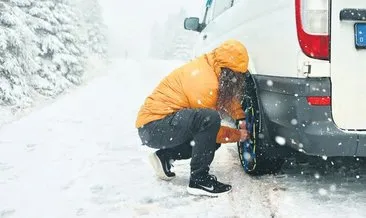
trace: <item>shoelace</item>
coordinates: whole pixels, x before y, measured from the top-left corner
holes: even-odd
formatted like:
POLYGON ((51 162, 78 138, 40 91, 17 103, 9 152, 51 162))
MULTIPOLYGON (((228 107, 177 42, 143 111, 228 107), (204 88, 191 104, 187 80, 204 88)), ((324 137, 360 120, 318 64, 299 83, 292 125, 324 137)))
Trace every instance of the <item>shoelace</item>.
POLYGON ((213 179, 211 180, 217 181, 217 177, 215 175, 209 174, 208 173, 208 178, 213 179))

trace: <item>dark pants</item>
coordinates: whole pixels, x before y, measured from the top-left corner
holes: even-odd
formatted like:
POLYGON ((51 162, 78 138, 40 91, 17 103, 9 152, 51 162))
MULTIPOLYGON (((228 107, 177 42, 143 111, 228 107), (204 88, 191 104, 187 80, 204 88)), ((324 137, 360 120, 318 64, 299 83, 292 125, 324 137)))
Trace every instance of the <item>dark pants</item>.
POLYGON ((191 179, 195 180, 208 174, 209 167, 213 160, 215 152, 220 146, 220 144, 216 144, 216 137, 221 124, 221 119, 217 111, 209 109, 184 109, 162 119, 151 122, 138 129, 139 135, 143 144, 156 149, 162 149, 167 156, 174 160, 179 160, 192 158, 190 163, 191 167, 191 179))

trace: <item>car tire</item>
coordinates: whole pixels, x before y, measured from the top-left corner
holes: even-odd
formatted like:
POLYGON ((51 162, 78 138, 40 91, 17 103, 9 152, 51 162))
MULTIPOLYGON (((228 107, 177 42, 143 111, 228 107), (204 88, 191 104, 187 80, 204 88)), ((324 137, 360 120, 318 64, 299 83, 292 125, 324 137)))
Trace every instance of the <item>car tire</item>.
POLYGON ((256 90, 254 81, 251 75, 249 73, 246 77, 246 83, 244 100, 242 105, 244 110, 246 114, 246 119, 245 119, 248 131, 250 134, 250 138, 244 142, 238 142, 237 144, 240 162, 246 173, 253 176, 258 176, 266 174, 276 174, 280 171, 285 159, 273 154, 273 146, 269 146, 266 141, 269 137, 264 128, 263 115, 259 109, 259 104, 256 90))

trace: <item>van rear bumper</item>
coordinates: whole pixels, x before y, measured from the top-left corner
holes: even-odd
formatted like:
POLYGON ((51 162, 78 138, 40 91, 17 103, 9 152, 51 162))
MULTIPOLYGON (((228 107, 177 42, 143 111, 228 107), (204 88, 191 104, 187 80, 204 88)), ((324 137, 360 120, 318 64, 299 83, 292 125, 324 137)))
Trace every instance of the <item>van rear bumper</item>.
MULTIPOLYGON (((286 146, 309 155, 326 156, 366 156, 366 146, 361 149, 358 150, 360 136, 355 132, 349 132, 339 129, 332 120, 331 106, 312 106, 308 104, 306 96, 330 96, 330 89, 331 87, 330 78, 290 78, 252 75, 256 84, 260 110, 263 110, 264 121, 263 119, 264 128, 270 138, 272 143, 281 146, 286 146), (283 144, 283 139, 285 139, 286 144, 283 144)), ((366 136, 365 134, 363 144, 366 144, 366 136)))

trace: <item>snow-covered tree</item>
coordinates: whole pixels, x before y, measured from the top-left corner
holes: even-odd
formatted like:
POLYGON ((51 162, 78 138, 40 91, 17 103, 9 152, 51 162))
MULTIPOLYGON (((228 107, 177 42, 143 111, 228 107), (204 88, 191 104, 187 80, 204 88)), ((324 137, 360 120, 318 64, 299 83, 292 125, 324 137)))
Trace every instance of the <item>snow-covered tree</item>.
POLYGON ((57 66, 53 61, 53 56, 55 52, 61 50, 63 46, 62 42, 56 36, 56 27, 58 23, 57 19, 53 15, 53 11, 55 8, 55 3, 50 0, 28 0, 28 4, 18 5, 27 15, 26 24, 36 36, 35 42, 34 43, 36 47, 36 54, 34 55, 34 59, 40 67, 30 78, 30 85, 40 94, 48 96, 54 96, 62 92, 65 88, 69 86, 69 82, 62 76, 60 71, 57 70, 57 66))
POLYGON ((58 22, 55 26, 56 35, 59 40, 63 45, 57 50, 53 50, 53 62, 55 63, 57 71, 61 71, 62 75, 70 81, 75 84, 79 84, 81 83, 84 71, 84 60, 85 56, 82 52, 82 42, 80 37, 77 32, 77 25, 80 18, 75 12, 75 11, 71 6, 70 0, 54 0, 55 4, 55 7, 53 11, 53 15, 58 22))
POLYGON ((34 90, 43 95, 55 97, 73 84, 78 85, 83 81, 85 68, 86 57, 92 53, 105 54, 106 51, 103 43, 104 39, 104 35, 99 35, 103 27, 98 19, 101 19, 100 7, 95 0, 90 0, 91 5, 89 9, 79 10, 74 0, 0 0, 0 105, 20 105, 26 102, 30 103, 35 94, 34 90), (98 15, 91 19, 94 12, 98 15), (101 24, 96 28, 95 23, 101 24), (85 10, 91 10, 86 13, 84 15, 85 10))
POLYGON ((164 49, 165 43, 164 39, 165 39, 163 28, 159 23, 155 22, 151 30, 150 48, 149 52, 149 56, 153 58, 162 59, 164 58, 164 49))
POLYGON ((81 47, 82 43, 76 31, 77 29, 78 17, 68 0, 27 0, 31 2, 30 7, 22 7, 30 16, 27 22, 29 26, 37 36, 37 43, 38 53, 35 59, 42 68, 31 78, 33 88, 43 95, 52 96, 57 95, 69 87, 71 83, 80 84, 83 74, 83 55, 81 47))
POLYGON ((35 36, 29 29, 24 21, 26 19, 26 15, 17 6, 15 1, 0 1, 0 105, 15 105, 21 102, 29 102, 30 100, 31 91, 28 85, 28 80, 29 76, 36 72, 40 68, 33 59, 36 52, 36 48, 34 45, 35 36))
POLYGON ((197 33, 190 31, 185 30, 183 26, 183 22, 185 17, 187 17, 187 13, 185 9, 181 9, 178 13, 174 14, 170 14, 164 25, 164 27, 160 29, 158 24, 155 24, 151 34, 151 44, 150 55, 156 58, 173 59, 189 60, 192 56, 193 47, 197 33))
POLYGON ((173 57, 180 60, 190 60, 188 59, 192 58, 192 39, 188 36, 186 34, 182 34, 177 36, 173 39, 173 47, 174 49, 173 53, 173 57))
POLYGON ((98 0, 77 0, 75 4, 77 5, 81 12, 83 17, 83 22, 80 27, 84 31, 87 48, 89 53, 95 54, 101 57, 105 58, 107 55, 107 47, 106 30, 107 28, 104 22, 102 15, 101 5, 99 4, 98 0))

